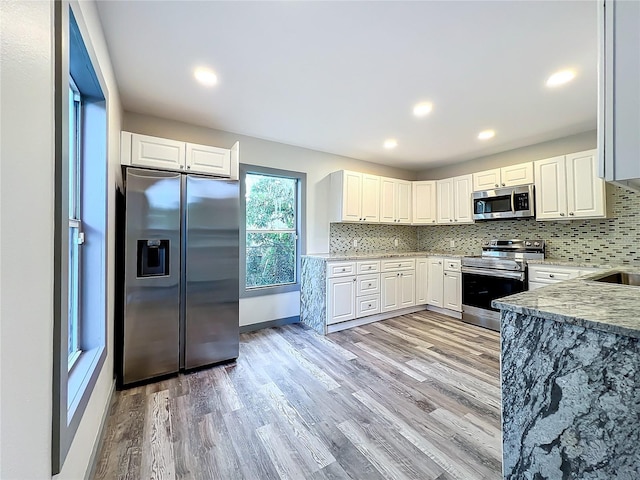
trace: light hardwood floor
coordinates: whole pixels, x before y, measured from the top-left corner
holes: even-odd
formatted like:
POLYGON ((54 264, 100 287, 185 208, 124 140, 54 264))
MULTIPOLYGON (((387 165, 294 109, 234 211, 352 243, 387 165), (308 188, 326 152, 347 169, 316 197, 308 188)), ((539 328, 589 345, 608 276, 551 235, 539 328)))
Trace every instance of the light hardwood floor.
POLYGON ((430 312, 418 312, 322 337, 298 324, 241 335, 240 356, 236 363, 204 370, 116 393, 95 471, 94 479, 252 479, 364 479, 421 479, 501 479, 501 447, 499 371, 499 334, 430 312))

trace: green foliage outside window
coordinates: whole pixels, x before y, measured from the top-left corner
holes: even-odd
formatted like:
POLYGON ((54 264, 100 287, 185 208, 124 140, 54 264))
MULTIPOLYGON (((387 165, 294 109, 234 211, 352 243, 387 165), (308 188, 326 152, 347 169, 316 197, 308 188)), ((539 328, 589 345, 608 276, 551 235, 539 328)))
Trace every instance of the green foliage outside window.
POLYGON ((296 243, 297 239, 296 224, 296 197, 297 179, 254 174, 246 174, 246 286, 249 288, 296 283, 296 243))

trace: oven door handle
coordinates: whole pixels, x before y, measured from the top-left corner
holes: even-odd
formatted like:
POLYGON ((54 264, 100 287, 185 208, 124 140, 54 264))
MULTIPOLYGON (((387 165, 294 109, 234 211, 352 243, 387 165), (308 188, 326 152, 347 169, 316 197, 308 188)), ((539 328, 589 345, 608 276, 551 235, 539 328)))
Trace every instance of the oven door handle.
POLYGON ((506 270, 490 269, 479 268, 471 267, 462 267, 461 270, 462 273, 472 274, 484 276, 493 277, 507 278, 521 281, 525 280, 525 272, 514 272, 506 270))

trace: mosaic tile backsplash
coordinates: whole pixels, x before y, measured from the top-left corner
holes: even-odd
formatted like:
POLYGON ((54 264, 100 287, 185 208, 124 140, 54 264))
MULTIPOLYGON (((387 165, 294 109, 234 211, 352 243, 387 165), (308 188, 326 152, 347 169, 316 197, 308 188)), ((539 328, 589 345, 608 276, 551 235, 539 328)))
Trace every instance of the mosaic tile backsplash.
POLYGON ((388 225, 337 223, 332 223, 330 226, 330 253, 359 252, 396 251, 413 251, 417 250, 418 235, 417 232, 418 227, 410 226, 388 225), (354 248, 353 243, 354 238, 358 242, 358 246, 354 248), (398 245, 396 248, 393 241, 398 238, 398 245))
POLYGON ((471 255, 478 255, 481 251, 482 240, 493 238, 525 238, 542 239, 547 242, 546 258, 567 261, 640 265, 640 192, 632 191, 607 183, 607 201, 611 217, 605 220, 588 220, 557 222, 539 222, 534 219, 526 219, 480 222, 468 225, 415 227, 410 226, 341 224, 330 224, 330 253, 353 251, 352 240, 357 237, 361 251, 393 250, 393 238, 399 238, 399 250, 424 250, 471 255), (452 239, 455 246, 451 247, 452 239))

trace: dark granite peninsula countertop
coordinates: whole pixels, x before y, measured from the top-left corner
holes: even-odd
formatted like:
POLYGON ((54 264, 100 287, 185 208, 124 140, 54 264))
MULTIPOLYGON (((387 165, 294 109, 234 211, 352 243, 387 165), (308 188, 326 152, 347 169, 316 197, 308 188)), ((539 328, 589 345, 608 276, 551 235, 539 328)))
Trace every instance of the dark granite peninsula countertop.
MULTIPOLYGON (((501 374, 503 441, 503 477, 510 480, 531 479, 588 479, 593 480, 640 479, 640 287, 589 281, 608 272, 602 272, 493 301, 493 305, 501 309, 501 374)), ((634 272, 640 269, 627 267, 610 270, 634 272)))
POLYGON ((640 272, 640 267, 621 267, 584 276, 580 278, 546 286, 542 288, 513 295, 493 301, 493 306, 503 311, 511 311, 516 313, 585 327, 640 339, 640 287, 590 281, 605 274, 609 271, 640 272))

